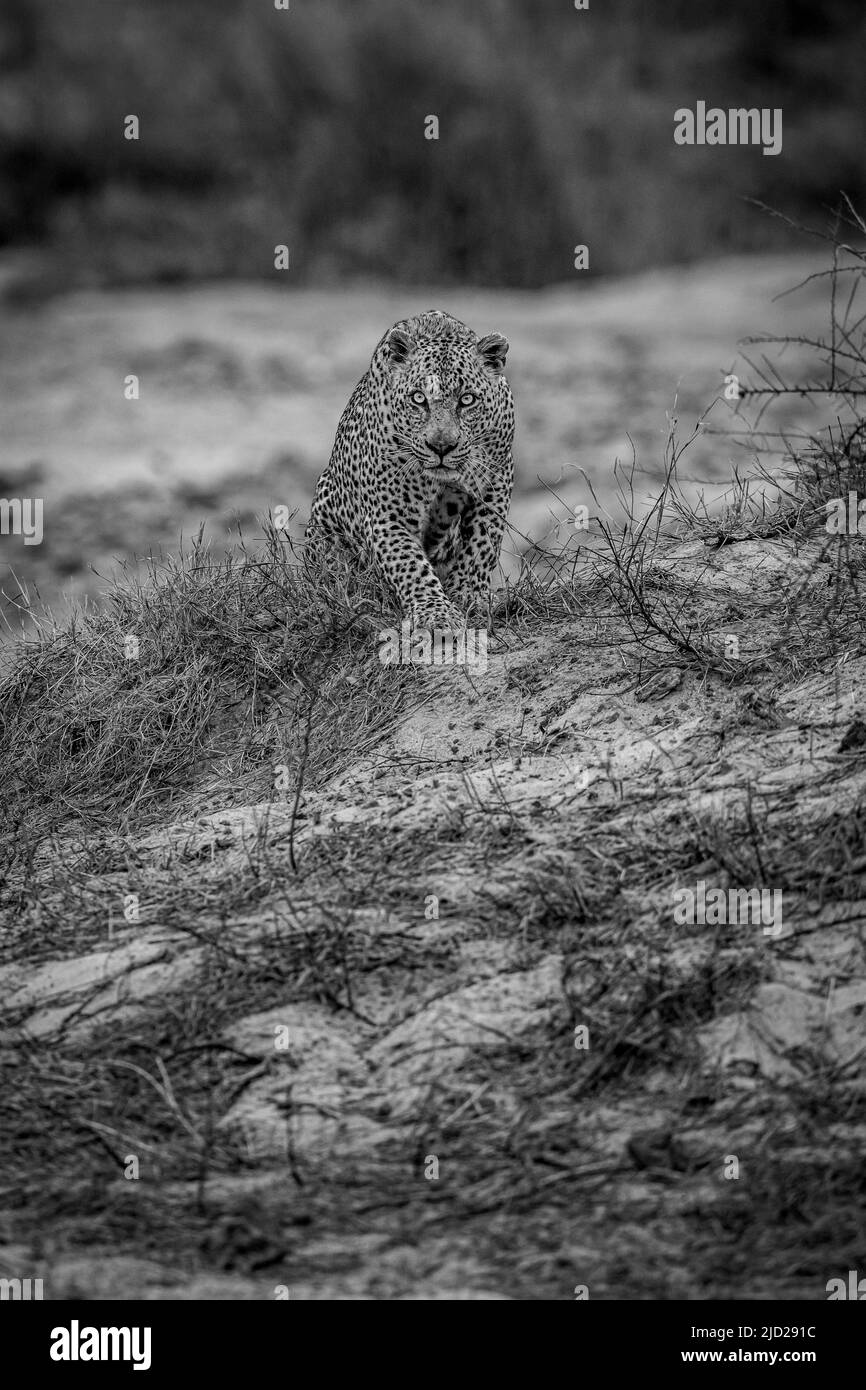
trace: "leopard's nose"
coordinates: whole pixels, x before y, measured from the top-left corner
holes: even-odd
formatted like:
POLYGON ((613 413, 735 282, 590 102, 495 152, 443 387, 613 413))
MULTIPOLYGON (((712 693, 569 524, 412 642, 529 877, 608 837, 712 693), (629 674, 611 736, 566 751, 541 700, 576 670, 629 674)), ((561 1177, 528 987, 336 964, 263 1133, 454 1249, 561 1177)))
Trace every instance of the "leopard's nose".
POLYGON ((442 431, 437 431, 434 435, 425 441, 429 449, 438 456, 441 463, 445 456, 452 452, 456 447, 459 437, 455 437, 442 431))

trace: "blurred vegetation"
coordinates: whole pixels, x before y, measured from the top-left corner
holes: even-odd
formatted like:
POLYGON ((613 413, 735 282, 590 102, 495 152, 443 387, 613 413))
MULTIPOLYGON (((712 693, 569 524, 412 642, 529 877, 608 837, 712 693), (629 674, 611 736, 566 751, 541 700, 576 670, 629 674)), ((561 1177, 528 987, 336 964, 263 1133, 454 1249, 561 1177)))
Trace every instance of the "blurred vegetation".
POLYGON ((568 0, 291 0, 288 12, 260 0, 78 0, 73 9, 50 0, 4 0, 0 18, 0 247, 40 246, 55 254, 71 282, 148 281, 214 275, 272 276, 274 244, 290 245, 293 281, 325 283, 363 276, 530 287, 570 278, 575 243, 589 244, 592 271, 622 271, 712 254, 787 244, 787 230, 741 201, 756 197, 803 218, 836 201, 839 188, 864 202, 866 125, 862 78, 866 9, 861 0, 763 0, 760 6, 714 0, 621 0, 577 12, 568 0), (675 147, 672 113, 701 99, 711 105, 783 108, 783 153, 765 158, 758 148, 675 147), (123 139, 124 116, 140 117, 140 141, 123 139), (440 140, 424 140, 424 117, 439 117, 440 140))

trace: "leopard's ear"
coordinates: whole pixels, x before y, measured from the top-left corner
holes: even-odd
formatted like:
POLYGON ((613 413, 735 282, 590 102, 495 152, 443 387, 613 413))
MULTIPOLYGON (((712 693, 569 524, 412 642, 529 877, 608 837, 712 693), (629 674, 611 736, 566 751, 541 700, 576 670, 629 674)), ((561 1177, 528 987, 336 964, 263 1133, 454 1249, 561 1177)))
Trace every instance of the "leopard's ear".
POLYGON ((386 342, 386 347, 390 360, 397 364, 405 362, 414 348, 415 343, 411 335, 401 328, 396 327, 391 329, 386 342))
POLYGON ((504 369, 505 361, 509 347, 507 340, 500 334, 493 333, 486 336, 478 342, 477 351, 485 366, 495 374, 501 374, 504 369))

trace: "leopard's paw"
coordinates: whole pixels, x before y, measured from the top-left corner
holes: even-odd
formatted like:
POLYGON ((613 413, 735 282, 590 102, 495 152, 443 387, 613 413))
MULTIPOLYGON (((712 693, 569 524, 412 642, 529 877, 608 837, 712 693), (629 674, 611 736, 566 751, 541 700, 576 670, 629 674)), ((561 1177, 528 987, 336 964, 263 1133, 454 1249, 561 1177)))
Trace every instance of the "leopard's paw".
POLYGON ((454 604, 444 599, 435 601, 417 602, 410 607, 408 616, 414 628, 462 633, 467 627, 465 614, 454 604))
POLYGON ((448 598, 452 605, 459 608, 470 625, 481 625, 486 626, 489 613, 489 595, 487 589, 481 590, 467 586, 448 591, 448 598))

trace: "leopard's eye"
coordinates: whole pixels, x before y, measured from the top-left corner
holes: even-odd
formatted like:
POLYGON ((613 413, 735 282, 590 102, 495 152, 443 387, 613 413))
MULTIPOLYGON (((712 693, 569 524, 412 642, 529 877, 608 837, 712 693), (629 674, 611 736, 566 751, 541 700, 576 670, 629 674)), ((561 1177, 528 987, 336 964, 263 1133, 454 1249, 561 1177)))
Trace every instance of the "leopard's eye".
POLYGON ((426 396, 421 390, 412 391, 411 398, 412 402, 417 405, 422 406, 426 404, 426 396))
POLYGON ((464 392, 459 399, 459 405, 463 407, 467 407, 473 404, 477 400, 477 396, 470 392, 464 392))

